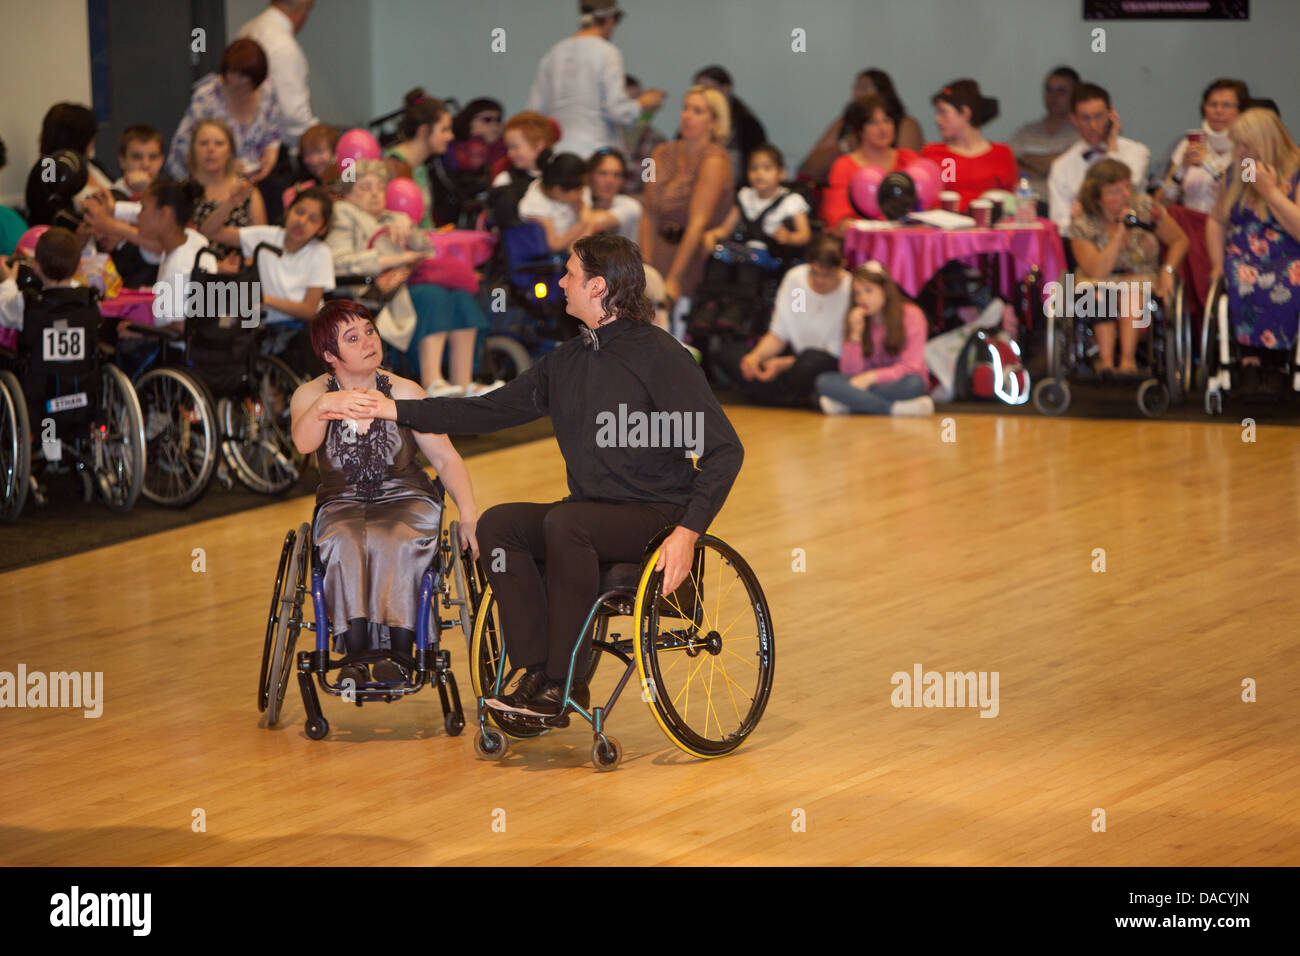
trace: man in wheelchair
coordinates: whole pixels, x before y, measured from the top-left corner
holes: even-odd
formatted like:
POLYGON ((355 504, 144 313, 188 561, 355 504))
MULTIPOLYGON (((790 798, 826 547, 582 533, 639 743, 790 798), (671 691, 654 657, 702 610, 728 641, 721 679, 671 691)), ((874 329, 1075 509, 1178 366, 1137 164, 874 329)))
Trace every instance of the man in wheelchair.
MULTIPOLYGON (((575 640, 599 591, 601 564, 641 561, 647 543, 664 526, 675 526, 659 549, 664 594, 674 592, 690 571, 696 541, 720 510, 743 462, 743 446, 694 361, 673 337, 651 324, 654 312, 645 294, 645 272, 637 245, 620 236, 598 235, 577 240, 561 281, 569 313, 580 322, 581 336, 566 341, 505 387, 478 398, 402 401, 367 391, 374 408, 358 406, 351 413, 395 421, 420 431, 484 433, 550 416, 566 466, 570 494, 559 503, 505 503, 486 510, 477 526, 485 573, 495 593, 512 661, 527 671, 513 692, 487 701, 494 709, 543 718, 564 717, 564 690, 575 640)), ((589 689, 575 681, 569 698, 586 709, 589 689)), ((585 674, 590 647, 582 648, 575 674, 585 674)))

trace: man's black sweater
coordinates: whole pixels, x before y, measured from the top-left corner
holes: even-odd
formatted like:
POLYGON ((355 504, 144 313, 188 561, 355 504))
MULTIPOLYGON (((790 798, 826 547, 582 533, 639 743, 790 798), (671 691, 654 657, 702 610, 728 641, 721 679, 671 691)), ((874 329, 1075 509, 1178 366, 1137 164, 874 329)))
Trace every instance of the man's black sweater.
POLYGON ((490 432, 551 415, 557 441, 566 464, 570 500, 604 502, 667 502, 686 508, 679 525, 703 534, 721 508, 742 464, 743 447, 697 364, 677 341, 658 327, 625 319, 617 319, 560 345, 504 387, 475 398, 396 401, 397 423, 421 432, 471 434, 490 432), (699 454, 698 469, 689 453, 699 454))

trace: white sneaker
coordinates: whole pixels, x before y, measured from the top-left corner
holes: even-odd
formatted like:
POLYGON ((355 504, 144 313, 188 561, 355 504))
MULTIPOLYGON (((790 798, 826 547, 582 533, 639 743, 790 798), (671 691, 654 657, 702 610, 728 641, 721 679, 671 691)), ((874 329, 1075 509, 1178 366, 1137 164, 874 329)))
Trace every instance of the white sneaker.
POLYGON ((849 414, 851 410, 848 405, 824 395, 819 397, 819 403, 822 410, 825 414, 832 415, 840 415, 849 414))
POLYGON ((895 401, 892 405, 890 411, 891 415, 903 417, 925 417, 935 414, 935 405, 930 395, 924 395, 914 399, 895 401))
POLYGON ((443 380, 437 380, 426 387, 426 393, 432 398, 455 397, 461 397, 464 393, 464 387, 451 384, 443 380))
POLYGON ((498 379, 489 384, 482 384, 472 383, 464 389, 464 397, 476 397, 486 394, 504 386, 506 382, 498 379))

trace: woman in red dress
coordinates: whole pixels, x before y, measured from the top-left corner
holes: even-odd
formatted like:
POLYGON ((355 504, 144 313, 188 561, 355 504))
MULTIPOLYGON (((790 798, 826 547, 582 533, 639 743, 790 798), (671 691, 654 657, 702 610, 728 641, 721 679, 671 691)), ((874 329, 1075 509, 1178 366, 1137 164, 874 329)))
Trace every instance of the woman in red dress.
POLYGON ((896 128, 883 97, 872 95, 853 102, 846 110, 844 116, 844 132, 859 145, 856 149, 839 157, 831 167, 828 187, 822 199, 821 216, 829 231, 842 236, 848 220, 858 216, 849 199, 850 184, 855 173, 863 166, 873 166, 886 173, 901 169, 918 157, 912 150, 893 146, 896 128))
POLYGON ((936 122, 944 142, 925 144, 921 156, 934 160, 940 167, 942 189, 956 191, 961 197, 960 208, 964 212, 971 201, 991 189, 1014 190, 1018 176, 1017 165, 1012 150, 1005 144, 988 142, 979 129, 998 115, 998 100, 981 95, 978 85, 973 79, 954 80, 932 97, 936 122))

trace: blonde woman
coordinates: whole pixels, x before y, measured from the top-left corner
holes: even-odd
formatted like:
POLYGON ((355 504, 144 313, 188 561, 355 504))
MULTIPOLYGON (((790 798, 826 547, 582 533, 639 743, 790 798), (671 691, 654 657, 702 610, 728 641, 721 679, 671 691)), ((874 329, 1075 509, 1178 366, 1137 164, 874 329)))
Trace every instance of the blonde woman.
MULTIPOLYGON (((208 118, 199 121, 193 126, 187 161, 191 177, 203 187, 204 195, 194 208, 193 223, 196 229, 201 229, 208 216, 235 194, 242 180, 238 172, 235 137, 229 126, 222 119, 208 118)), ((254 189, 247 198, 233 207, 222 225, 234 228, 267 225, 266 209, 261 194, 254 189)), ((222 258, 230 257, 236 248, 213 242, 222 258)))
POLYGON ((734 191, 734 173, 724 144, 730 136, 730 115, 725 97, 717 90, 695 85, 685 95, 679 120, 681 139, 659 145, 652 154, 653 174, 643 193, 644 210, 639 231, 639 243, 643 259, 664 275, 666 295, 672 304, 692 295, 702 277, 706 256, 701 241, 706 230, 720 226, 730 210, 734 191))
MULTIPOLYGON (((1227 130, 1234 145, 1234 162, 1206 225, 1207 248, 1211 262, 1211 281, 1223 275, 1229 297, 1232 333, 1239 344, 1248 347, 1289 350, 1295 347, 1300 306, 1300 207, 1297 203, 1297 189, 1300 184, 1300 150, 1275 112, 1255 107, 1242 113, 1227 130)), ((1258 364, 1258 355, 1242 358, 1245 365, 1258 364)))

